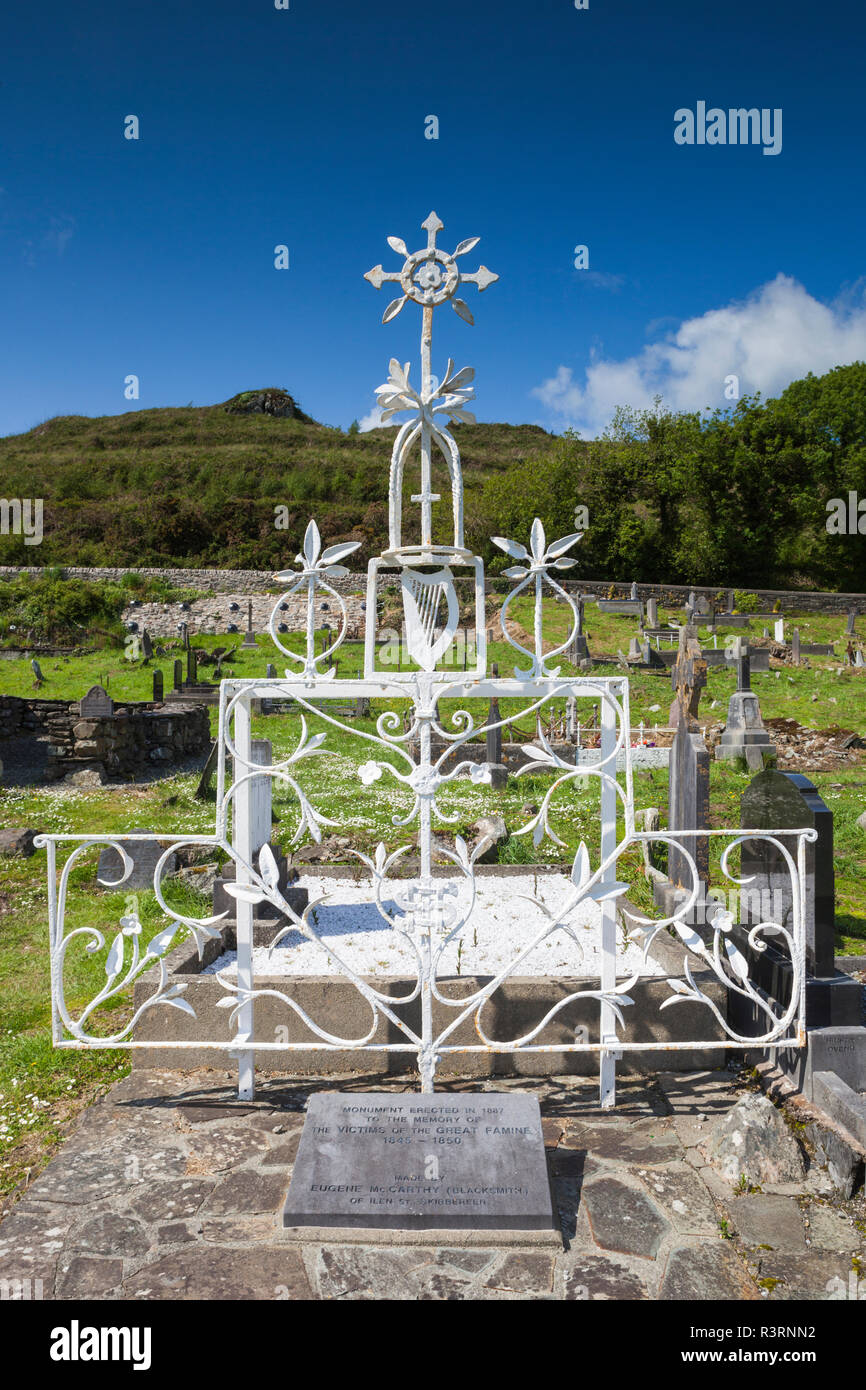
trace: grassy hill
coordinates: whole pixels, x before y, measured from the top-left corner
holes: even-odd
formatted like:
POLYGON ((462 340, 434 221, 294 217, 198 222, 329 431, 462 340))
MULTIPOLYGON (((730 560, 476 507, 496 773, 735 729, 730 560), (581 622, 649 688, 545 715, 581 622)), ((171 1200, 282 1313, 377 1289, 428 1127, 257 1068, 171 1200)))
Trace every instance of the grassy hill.
MULTIPOLYGON (((107 417, 62 416, 46 421, 25 434, 0 438, 0 495, 44 499, 44 540, 41 546, 25 546, 22 537, 0 535, 0 564, 161 565, 269 568, 287 563, 311 514, 316 516, 325 540, 357 539, 365 543, 356 560, 359 565, 381 549, 386 538, 388 469, 394 429, 349 433, 317 423, 304 414, 284 391, 247 392, 215 406, 143 410, 107 417), (288 529, 275 529, 276 507, 289 508, 288 529), (250 413, 250 405, 268 396, 268 413, 250 413)), ((462 455, 468 507, 488 478, 519 462, 548 455, 556 439, 539 427, 482 424, 455 427, 462 455)), ((444 465, 438 483, 442 529, 448 527, 449 493, 444 465)), ((407 481, 416 492, 417 473, 407 481)))

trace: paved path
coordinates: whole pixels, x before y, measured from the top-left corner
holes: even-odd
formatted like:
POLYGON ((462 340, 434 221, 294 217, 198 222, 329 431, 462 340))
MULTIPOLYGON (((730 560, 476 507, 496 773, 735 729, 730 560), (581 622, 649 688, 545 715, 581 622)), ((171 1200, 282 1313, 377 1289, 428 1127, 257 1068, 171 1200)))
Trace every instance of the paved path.
POLYGON ((705 1164, 701 1147, 714 1120, 734 1103, 745 1087, 729 1072, 621 1082, 616 1112, 599 1112, 596 1087, 576 1078, 507 1078, 442 1087, 444 1091, 517 1089, 538 1094, 563 1242, 498 1247, 486 1236, 413 1239, 392 1232, 387 1243, 293 1242, 277 1225, 309 1098, 316 1090, 405 1090, 406 1081, 341 1079, 299 1084, 263 1079, 255 1103, 238 1103, 227 1072, 134 1072, 85 1113, 78 1129, 0 1225, 0 1281, 27 1280, 31 1297, 91 1299, 494 1299, 753 1300, 846 1298, 856 1260, 863 1260, 861 1295, 866 1297, 866 1208, 862 1196, 845 1205, 828 1196, 826 1176, 816 1169, 800 1188, 785 1186, 739 1196, 705 1164))

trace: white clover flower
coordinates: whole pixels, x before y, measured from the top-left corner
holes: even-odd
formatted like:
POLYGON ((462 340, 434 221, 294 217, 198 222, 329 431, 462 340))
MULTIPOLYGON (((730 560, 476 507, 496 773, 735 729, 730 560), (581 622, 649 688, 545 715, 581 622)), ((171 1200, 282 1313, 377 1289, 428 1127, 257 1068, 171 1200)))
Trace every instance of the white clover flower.
POLYGON ((382 769, 380 765, 373 761, 369 761, 357 767, 358 775, 363 785, 367 786, 371 785, 382 777, 382 769))

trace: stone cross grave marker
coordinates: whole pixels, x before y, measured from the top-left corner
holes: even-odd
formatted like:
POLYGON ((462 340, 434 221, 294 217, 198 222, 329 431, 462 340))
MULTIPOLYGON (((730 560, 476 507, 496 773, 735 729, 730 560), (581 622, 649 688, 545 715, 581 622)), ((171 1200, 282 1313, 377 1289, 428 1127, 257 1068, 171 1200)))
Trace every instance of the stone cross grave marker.
POLYGON ((750 770, 761 771, 769 760, 774 762, 776 757, 775 745, 763 725, 758 698, 750 689, 750 649, 741 637, 736 637, 732 651, 736 672, 736 688, 729 701, 726 725, 715 751, 715 759, 720 760, 744 758, 750 770))
POLYGON ((248 626, 242 644, 242 648, 257 648, 257 643, 253 629, 252 606, 252 600, 248 600, 248 626))

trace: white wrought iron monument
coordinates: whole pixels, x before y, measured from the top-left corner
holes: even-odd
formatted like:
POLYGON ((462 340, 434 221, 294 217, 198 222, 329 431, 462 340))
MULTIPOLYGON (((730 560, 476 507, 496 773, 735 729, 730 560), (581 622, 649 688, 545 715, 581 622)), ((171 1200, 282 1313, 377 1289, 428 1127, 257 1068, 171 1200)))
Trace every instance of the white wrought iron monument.
POLYGON ((461 458, 448 421, 474 422, 465 405, 473 398, 473 369, 455 370, 450 360, 440 382, 432 375, 433 310, 449 302, 460 317, 472 324, 459 287, 473 283, 481 292, 498 278, 482 265, 473 273, 458 264, 477 245, 478 237, 462 241, 451 255, 436 245, 443 225, 434 212, 423 223, 427 247, 411 254, 399 237, 388 243, 404 260, 399 272, 376 267, 365 276, 375 287, 398 282, 402 292, 384 311, 386 324, 411 301, 422 308, 420 388, 411 387, 409 366, 392 359, 388 381, 377 392, 384 420, 408 411, 410 419, 398 427, 390 465, 388 548, 368 566, 364 676, 340 681, 331 660, 347 634, 347 607, 331 580, 347 573, 341 564, 359 544, 343 543, 324 549, 315 521, 309 521, 297 569, 281 573, 287 592, 274 608, 269 632, 291 665, 282 679, 223 679, 219 707, 217 809, 214 833, 158 836, 165 848, 154 870, 154 890, 167 926, 142 951, 139 919, 125 915, 110 945, 95 925, 66 929, 70 872, 92 846, 112 845, 121 856, 126 881, 133 864, 116 836, 43 834, 36 843, 47 848, 53 1039, 56 1047, 212 1048, 239 1061, 239 1096, 250 1099, 254 1090, 255 1053, 318 1048, 414 1054, 423 1091, 433 1091, 437 1065, 449 1053, 594 1052, 599 1056, 601 1106, 614 1105, 616 1062, 624 1052, 802 1046, 805 1040, 805 844, 816 837, 814 830, 638 831, 634 813, 627 678, 566 675, 555 663, 569 648, 579 623, 577 606, 555 576, 575 562, 567 556, 581 538, 578 533, 549 544, 537 519, 527 542, 494 537, 513 563, 504 573, 515 584, 499 614, 502 638, 518 654, 511 678, 487 675, 484 563, 464 546, 461 458), (551 777, 538 812, 513 832, 565 846, 556 832, 554 798, 567 796, 577 779, 597 778, 600 800, 600 860, 594 869, 582 843, 573 860, 569 887, 555 909, 532 899, 527 908, 525 941, 509 964, 466 996, 452 998, 439 968, 446 946, 472 925, 476 857, 459 836, 447 851, 452 877, 434 875, 433 825, 458 819, 438 805, 439 790, 461 776, 490 781, 489 768, 459 754, 486 723, 487 701, 518 699, 521 712, 510 720, 534 716, 539 734, 523 772, 543 772, 551 777), (393 818, 394 827, 418 826, 420 868, 414 880, 389 877, 411 845, 389 851, 381 843, 373 857, 359 854, 370 873, 370 895, 384 921, 410 946, 416 965, 414 985, 397 998, 351 969, 330 940, 323 944, 314 916, 322 897, 297 914, 281 893, 268 825, 261 825, 261 790, 267 777, 287 786, 301 811, 294 844, 309 835, 319 840, 321 827, 336 824, 315 810, 315 799, 299 779, 307 759, 326 752, 328 725, 369 746, 371 754, 356 770, 364 784, 390 778, 414 794, 410 812, 393 818), (211 1040, 137 1040, 133 1030, 143 1011, 165 1006, 193 1014, 184 986, 170 979, 163 960, 182 927, 193 933, 201 953, 207 940, 220 936, 220 916, 197 919, 178 912, 163 897, 166 863, 182 844, 222 850, 235 864, 236 882, 226 890, 236 898, 237 977, 218 975, 230 1011, 228 1037, 211 1040), (704 1007, 719 1027, 714 1036, 679 1042, 637 1041, 628 1037, 629 992, 638 977, 619 971, 617 900, 627 885, 617 880, 617 861, 641 840, 675 844, 688 865, 693 883, 672 917, 630 919, 630 942, 638 941, 646 955, 659 932, 672 931, 684 949, 684 976, 666 979, 670 991, 661 1008, 689 1000, 704 1007), (703 936, 686 923, 701 890, 697 866, 687 844, 696 837, 726 839, 719 872, 731 883, 741 885, 729 862, 742 840, 765 840, 780 852, 792 879, 790 921, 761 923, 749 928, 753 950, 765 951, 768 938, 785 947, 795 968, 791 1002, 784 1009, 767 998, 749 978, 748 962, 730 935, 734 921, 720 906, 703 936), (530 1030, 506 1042, 488 1035, 483 1009, 509 977, 557 931, 567 930, 581 903, 596 903, 601 961, 599 978, 568 994, 540 1016, 530 1030), (291 979, 258 989, 253 970, 253 907, 271 902, 288 921, 271 942, 272 950, 293 931, 326 947, 335 970, 348 979, 370 1006, 369 1030, 347 1039, 320 1026, 292 996, 291 979), (600 759, 594 765, 565 760, 541 731, 541 712, 555 698, 601 702, 600 759), (252 701, 292 699, 301 711, 301 732, 295 751, 266 769, 256 762, 252 743, 252 701), (396 570, 413 670, 377 669, 376 596, 381 573, 396 570), (64 966, 71 945, 105 955, 105 987, 76 1015, 64 996, 64 966), (474 577, 476 669, 457 675, 446 667, 459 624, 457 581, 461 569, 474 577), (767 1025, 758 1037, 732 1029, 724 1012, 694 978, 692 963, 747 1000, 767 1025), (254 1038, 254 1009, 258 997, 275 996, 302 1020, 309 1038, 291 1043, 254 1038), (96 1033, 93 1013, 151 970, 155 989, 123 1028, 111 1034, 96 1033), (540 1041, 552 1019, 575 1000, 596 1000, 599 1010, 597 1037, 540 1041), (409 700, 413 709, 408 730, 393 708, 378 714, 374 732, 345 721, 327 709, 364 696, 373 701, 409 700), (285 646, 277 629, 278 604, 292 593, 307 592, 306 646, 303 655, 285 646), (434 539, 434 448, 444 461, 451 487, 453 540, 434 539), (567 641, 544 652, 543 601, 547 589, 567 603, 574 619, 567 641), (409 503, 420 506, 420 542, 404 541, 404 475, 412 449, 419 445, 421 486, 409 503), (318 592, 328 593, 342 613, 339 631, 326 651, 315 652, 315 603, 318 592), (508 609, 520 593, 534 595, 534 649, 522 646, 507 630, 508 609), (478 1041, 454 1041, 465 1020, 474 1020, 478 1041), (402 1040, 374 1041, 383 1017, 402 1040), (404 1006, 421 1002, 417 1029, 400 1013, 404 1006), (434 1027, 434 1003, 453 1015, 445 1027, 434 1027), (455 713, 440 720, 439 701, 460 701, 455 713), (465 704, 483 701, 484 714, 477 722, 465 704), (460 880, 470 885, 465 905, 457 899, 460 880), (305 715, 327 727, 311 736, 305 715))

